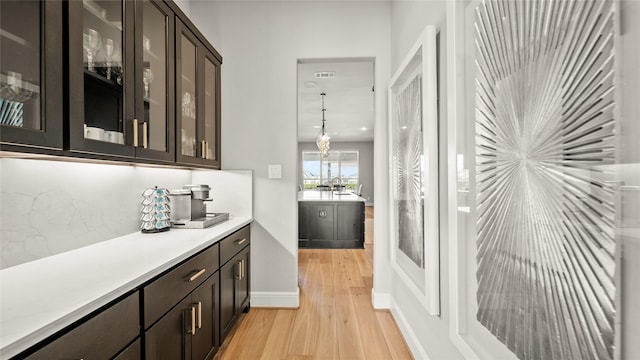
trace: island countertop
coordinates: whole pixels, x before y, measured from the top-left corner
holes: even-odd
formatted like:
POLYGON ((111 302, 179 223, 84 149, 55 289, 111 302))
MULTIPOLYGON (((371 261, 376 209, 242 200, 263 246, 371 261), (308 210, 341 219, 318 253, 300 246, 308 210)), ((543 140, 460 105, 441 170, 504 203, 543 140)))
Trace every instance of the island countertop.
POLYGON ((352 193, 343 191, 339 192, 331 191, 310 191, 298 191, 298 201, 306 202, 319 201, 344 202, 366 202, 366 199, 352 193))
POLYGON ((0 276, 0 359, 6 359, 18 354, 122 295, 193 255, 215 243, 251 222, 252 217, 232 217, 226 221, 206 229, 173 229, 167 232, 155 234, 143 234, 138 232, 1 270, 0 276))

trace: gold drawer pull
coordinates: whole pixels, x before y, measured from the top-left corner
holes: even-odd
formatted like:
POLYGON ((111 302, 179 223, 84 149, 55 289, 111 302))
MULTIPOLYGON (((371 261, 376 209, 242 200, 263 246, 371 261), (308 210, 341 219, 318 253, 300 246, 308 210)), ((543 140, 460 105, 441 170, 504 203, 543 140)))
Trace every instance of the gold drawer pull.
POLYGON ((200 329, 202 328, 202 302, 197 302, 199 303, 193 304, 197 306, 197 328, 200 329))
POLYGON ((137 119, 133 119, 133 145, 134 147, 138 147, 138 125, 139 127, 138 121, 137 119))
POLYGON ((188 332, 192 335, 195 335, 196 333, 196 308, 192 306, 191 308, 190 306, 191 318, 190 331, 188 332))
POLYGON ((190 278, 189 276, 188 282, 192 282, 198 278, 199 277, 206 272, 206 269, 204 268, 194 273, 190 278))
POLYGON ((236 269, 235 280, 242 280, 242 271, 243 273, 242 266, 242 260, 238 260, 236 263, 236 269))
POLYGON ((148 148, 148 126, 147 122, 144 122, 142 123, 143 127, 143 148, 148 148))
POLYGON ((242 245, 245 241, 246 243, 246 238, 242 238, 244 239, 237 240, 235 241, 236 245, 242 245))

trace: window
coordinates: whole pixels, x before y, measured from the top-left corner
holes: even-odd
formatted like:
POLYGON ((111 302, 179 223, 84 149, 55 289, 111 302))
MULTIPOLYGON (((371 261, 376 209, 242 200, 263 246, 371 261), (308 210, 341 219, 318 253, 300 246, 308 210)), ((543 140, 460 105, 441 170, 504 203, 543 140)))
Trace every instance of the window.
POLYGON ((303 182, 303 187, 305 190, 310 189, 315 189, 317 185, 324 184, 344 184, 348 190, 357 190, 359 182, 359 151, 350 150, 348 151, 331 151, 327 158, 322 158, 318 151, 310 152, 303 152, 302 156, 303 182))

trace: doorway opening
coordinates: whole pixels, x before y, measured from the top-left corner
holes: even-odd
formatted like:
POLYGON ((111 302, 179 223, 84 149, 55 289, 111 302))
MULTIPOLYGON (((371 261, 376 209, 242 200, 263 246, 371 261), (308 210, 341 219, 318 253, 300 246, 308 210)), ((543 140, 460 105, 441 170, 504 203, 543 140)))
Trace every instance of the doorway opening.
POLYGON ((364 259, 365 264, 357 264, 370 294, 373 283, 374 176, 375 68, 374 58, 333 58, 329 59, 299 59, 297 65, 297 131, 298 153, 297 171, 299 255, 300 287, 303 292, 304 262, 311 256, 317 256, 315 251, 305 253, 306 249, 337 249, 348 249, 364 259), (317 143, 318 136, 323 132, 323 123, 325 134, 330 137, 328 154, 322 152, 317 143), (359 205, 364 205, 360 214, 359 205))

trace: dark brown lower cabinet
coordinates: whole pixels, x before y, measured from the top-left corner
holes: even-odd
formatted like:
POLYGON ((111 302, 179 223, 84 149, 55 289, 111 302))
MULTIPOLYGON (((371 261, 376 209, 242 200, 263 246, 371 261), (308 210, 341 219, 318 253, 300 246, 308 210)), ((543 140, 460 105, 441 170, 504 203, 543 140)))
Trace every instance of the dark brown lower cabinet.
MULTIPOLYGON (((96 315, 90 318, 25 358, 30 360, 41 359, 52 360, 61 359, 112 359, 126 348, 132 341, 138 337, 140 332, 139 311, 139 293, 136 292, 117 302, 96 315)), ((138 346, 136 355, 136 347, 124 350, 130 353, 121 359, 140 359, 140 347, 138 346)))
MULTIPOLYGON (((219 272, 217 272, 192 293, 192 304, 196 309, 196 321, 195 332, 191 337, 191 359, 197 360, 204 359, 211 359, 216 352, 219 342, 219 323, 218 318, 219 306, 218 302, 219 296, 219 272)), ((189 320, 187 323, 191 324, 189 320)))
POLYGON ((232 329, 241 313, 250 308, 250 277, 249 272, 250 250, 250 226, 248 225, 215 244, 189 258, 148 282, 93 314, 12 359, 48 360, 77 359, 110 360, 175 360, 209 360, 213 358, 224 338, 232 329))
POLYGON ((200 360, 213 358, 218 345, 218 301, 219 273, 216 272, 165 315, 145 333, 145 359, 153 359, 200 360))
POLYGON ((117 356, 113 360, 142 360, 141 341, 139 338, 137 340, 124 350, 117 356))
POLYGON ((247 246, 222 266, 220 273, 220 313, 221 343, 222 343, 237 321, 239 316, 243 311, 247 311, 250 305, 249 302, 250 281, 249 276, 250 252, 250 247, 247 246))

